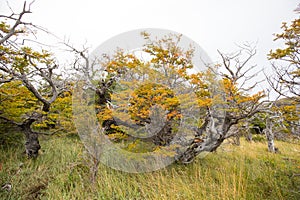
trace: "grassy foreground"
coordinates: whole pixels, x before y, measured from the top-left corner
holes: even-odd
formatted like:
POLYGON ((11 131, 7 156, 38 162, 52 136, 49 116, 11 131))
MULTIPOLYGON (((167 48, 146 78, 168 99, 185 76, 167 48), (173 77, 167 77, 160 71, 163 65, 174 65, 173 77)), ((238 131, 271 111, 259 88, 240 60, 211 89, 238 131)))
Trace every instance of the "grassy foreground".
POLYGON ((23 153, 23 147, 4 148, 0 146, 0 184, 11 183, 13 187, 11 191, 0 190, 0 199, 103 199, 107 200, 114 199, 177 199, 181 200, 186 199, 267 199, 300 199, 300 144, 291 144, 277 141, 276 145, 280 148, 280 154, 271 154, 267 152, 265 142, 253 143, 248 143, 242 140, 240 146, 234 146, 226 143, 216 153, 212 153, 203 158, 199 158, 195 162, 188 165, 174 164, 164 169, 152 173, 130 174, 114 170, 100 164, 98 177, 95 183, 91 184, 90 179, 89 160, 82 144, 77 138, 59 137, 41 139, 42 150, 41 155, 35 160, 26 159, 23 153))

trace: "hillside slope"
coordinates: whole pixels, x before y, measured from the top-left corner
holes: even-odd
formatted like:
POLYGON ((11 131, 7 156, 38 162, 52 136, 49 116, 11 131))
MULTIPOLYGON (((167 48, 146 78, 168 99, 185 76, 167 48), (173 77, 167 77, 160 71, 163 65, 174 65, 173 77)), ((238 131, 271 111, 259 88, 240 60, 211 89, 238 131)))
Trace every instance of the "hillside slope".
POLYGON ((198 158, 195 162, 188 165, 182 165, 174 164, 162 170, 150 173, 136 174, 130 174, 114 170, 100 164, 98 179, 93 185, 90 181, 89 159, 79 139, 64 137, 41 138, 42 154, 35 160, 29 160, 22 154, 23 146, 17 147, 6 147, 0 146, 0 184, 11 183, 12 187, 11 191, 0 189, 0 199, 192 199, 300 199, 300 144, 293 144, 277 141, 276 145, 281 149, 279 154, 268 154, 265 142, 249 143, 242 140, 241 146, 234 146, 225 142, 216 153, 212 153, 203 158, 198 158))

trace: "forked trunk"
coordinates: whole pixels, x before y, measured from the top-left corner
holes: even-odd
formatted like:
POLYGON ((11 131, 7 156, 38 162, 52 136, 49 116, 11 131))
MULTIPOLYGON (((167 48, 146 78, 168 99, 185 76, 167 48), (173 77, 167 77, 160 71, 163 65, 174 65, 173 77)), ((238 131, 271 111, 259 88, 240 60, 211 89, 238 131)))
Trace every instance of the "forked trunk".
POLYGON ((192 142, 186 150, 179 158, 179 162, 185 163, 189 163, 193 161, 195 157, 201 153, 202 152, 211 152, 216 151, 216 150, 223 142, 226 138, 226 134, 230 127, 230 123, 226 121, 226 118, 214 116, 207 119, 205 120, 207 120, 201 128, 200 132, 202 132, 197 134, 192 142), (203 139, 202 139, 198 136, 201 136, 205 130, 207 137, 203 139))

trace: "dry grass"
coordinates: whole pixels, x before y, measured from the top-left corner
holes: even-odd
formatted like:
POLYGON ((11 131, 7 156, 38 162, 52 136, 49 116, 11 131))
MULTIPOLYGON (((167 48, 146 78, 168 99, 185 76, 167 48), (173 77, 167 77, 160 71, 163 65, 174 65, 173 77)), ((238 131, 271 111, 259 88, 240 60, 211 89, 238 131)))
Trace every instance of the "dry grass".
POLYGON ((266 143, 248 143, 242 140, 241 146, 234 146, 226 143, 215 153, 211 153, 203 158, 198 158, 194 163, 187 165, 174 164, 164 169, 149 173, 133 174, 117 171, 100 164, 98 177, 95 183, 91 185, 88 158, 80 141, 76 138, 55 137, 42 140, 43 153, 35 160, 27 160, 22 153, 22 148, 0 149, 0 162, 2 166, 0 173, 0 184, 10 182, 13 186, 11 192, 0 190, 0 199, 119 199, 200 199, 300 199, 300 153, 300 143, 293 144, 282 142, 276 142, 281 152, 280 154, 271 154, 267 152, 266 143))

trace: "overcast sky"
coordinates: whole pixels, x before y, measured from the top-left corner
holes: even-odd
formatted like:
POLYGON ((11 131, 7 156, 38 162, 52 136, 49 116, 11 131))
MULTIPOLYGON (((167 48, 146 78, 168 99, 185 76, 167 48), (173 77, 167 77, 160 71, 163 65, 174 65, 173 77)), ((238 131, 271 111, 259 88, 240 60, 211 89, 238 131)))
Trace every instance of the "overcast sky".
MULTIPOLYGON (((196 42, 203 48, 213 61, 219 60, 217 53, 217 49, 226 52, 231 52, 237 49, 236 44, 242 44, 246 42, 257 42, 257 48, 258 52, 254 60, 260 68, 268 68, 270 65, 265 55, 273 48, 280 47, 279 43, 273 42, 274 37, 273 34, 280 32, 281 23, 285 21, 288 22, 300 16, 293 11, 297 6, 300 1, 294 0, 151 0, 151 1, 139 0, 36 0, 32 6, 32 14, 28 16, 28 19, 35 24, 45 27, 56 35, 62 38, 66 37, 76 44, 82 44, 86 42, 92 49, 96 47, 106 40, 118 34, 135 29, 148 28, 160 28, 167 29, 182 33, 196 42)), ((22 4, 23 0, 0 0, 0 12, 6 11, 6 1, 10 4, 13 9, 18 10, 22 4)))

